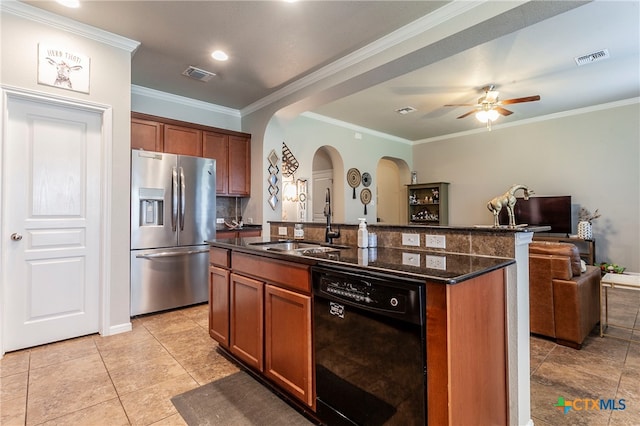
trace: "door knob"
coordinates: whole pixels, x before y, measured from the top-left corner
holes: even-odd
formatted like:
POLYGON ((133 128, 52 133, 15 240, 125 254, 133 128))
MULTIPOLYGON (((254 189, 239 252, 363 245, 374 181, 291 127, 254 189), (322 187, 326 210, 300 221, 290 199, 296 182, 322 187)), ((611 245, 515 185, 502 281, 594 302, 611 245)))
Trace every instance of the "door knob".
POLYGON ((20 241, 22 239, 22 235, 18 233, 14 233, 9 237, 14 241, 20 241))

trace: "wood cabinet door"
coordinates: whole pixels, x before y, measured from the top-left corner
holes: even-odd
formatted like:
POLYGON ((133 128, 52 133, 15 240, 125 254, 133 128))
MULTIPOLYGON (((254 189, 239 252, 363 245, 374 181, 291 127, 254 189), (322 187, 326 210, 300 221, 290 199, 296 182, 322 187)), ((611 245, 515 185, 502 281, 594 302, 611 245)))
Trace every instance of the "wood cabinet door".
POLYGON ((265 285, 265 375, 291 394, 312 408, 315 401, 314 388, 312 381, 313 373, 312 364, 311 301, 310 297, 270 285, 265 285))
POLYGON ((209 270, 209 335, 221 345, 227 348, 229 347, 229 281, 230 271, 210 265, 209 270))
POLYGON ((229 136, 223 134, 211 132, 205 132, 203 136, 203 156, 207 158, 212 158, 216 160, 216 193, 219 195, 228 195, 229 155, 229 136))
POLYGON ((228 191, 228 195, 241 196, 250 196, 250 183, 251 179, 250 168, 250 139, 237 136, 229 136, 229 161, 228 166, 229 170, 228 191))
POLYGON ((202 157, 202 130, 191 128, 167 124, 164 124, 164 152, 182 155, 198 156, 202 157))
POLYGON ((231 292, 230 297, 230 351, 250 366, 260 371, 263 371, 263 361, 264 315, 263 304, 264 282, 248 278, 231 272, 230 277, 231 292))
POLYGON ((131 149, 141 149, 149 151, 163 152, 163 124, 158 122, 131 118, 131 149))
POLYGON ((220 231, 216 231, 216 237, 217 239, 236 238, 238 237, 238 233, 237 231, 227 230, 222 230, 220 231))

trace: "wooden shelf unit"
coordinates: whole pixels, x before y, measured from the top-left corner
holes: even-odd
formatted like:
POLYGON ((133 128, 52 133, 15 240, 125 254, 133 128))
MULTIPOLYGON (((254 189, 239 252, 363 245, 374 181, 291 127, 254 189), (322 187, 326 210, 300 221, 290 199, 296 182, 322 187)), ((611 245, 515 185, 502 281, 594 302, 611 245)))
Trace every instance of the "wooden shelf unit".
POLYGON ((437 182, 435 183, 424 183, 407 185, 408 215, 408 222, 414 224, 439 225, 448 225, 448 187, 449 183, 443 182, 437 182))

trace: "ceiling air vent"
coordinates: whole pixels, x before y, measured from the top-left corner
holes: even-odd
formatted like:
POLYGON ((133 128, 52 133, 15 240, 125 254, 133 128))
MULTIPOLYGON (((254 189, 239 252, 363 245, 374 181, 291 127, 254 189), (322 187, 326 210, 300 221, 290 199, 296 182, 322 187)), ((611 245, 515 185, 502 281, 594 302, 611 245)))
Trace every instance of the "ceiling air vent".
POLYGON ((609 54, 608 49, 604 49, 589 54, 574 58, 577 65, 581 66, 609 58, 609 54))
POLYGON ((402 115, 404 115, 408 114, 417 110, 416 108, 409 106, 405 106, 407 107, 400 108, 394 111, 402 115))
POLYGON ((182 74, 189 77, 202 82, 207 82, 217 74, 207 71, 191 66, 189 66, 182 74))

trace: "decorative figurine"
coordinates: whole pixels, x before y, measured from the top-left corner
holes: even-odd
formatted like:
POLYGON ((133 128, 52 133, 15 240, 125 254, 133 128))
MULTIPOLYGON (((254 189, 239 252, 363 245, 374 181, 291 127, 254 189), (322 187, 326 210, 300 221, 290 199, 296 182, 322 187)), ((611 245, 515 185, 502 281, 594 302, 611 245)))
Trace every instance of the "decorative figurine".
POLYGON ((524 199, 528 200, 530 195, 535 192, 527 187, 527 186, 519 184, 514 184, 510 189, 503 194, 494 198, 488 202, 487 207, 494 215, 494 227, 499 227, 499 214, 502 208, 506 206, 509 218, 509 227, 516 227, 514 211, 513 210, 517 200, 515 196, 515 192, 521 189, 524 191, 524 199))

